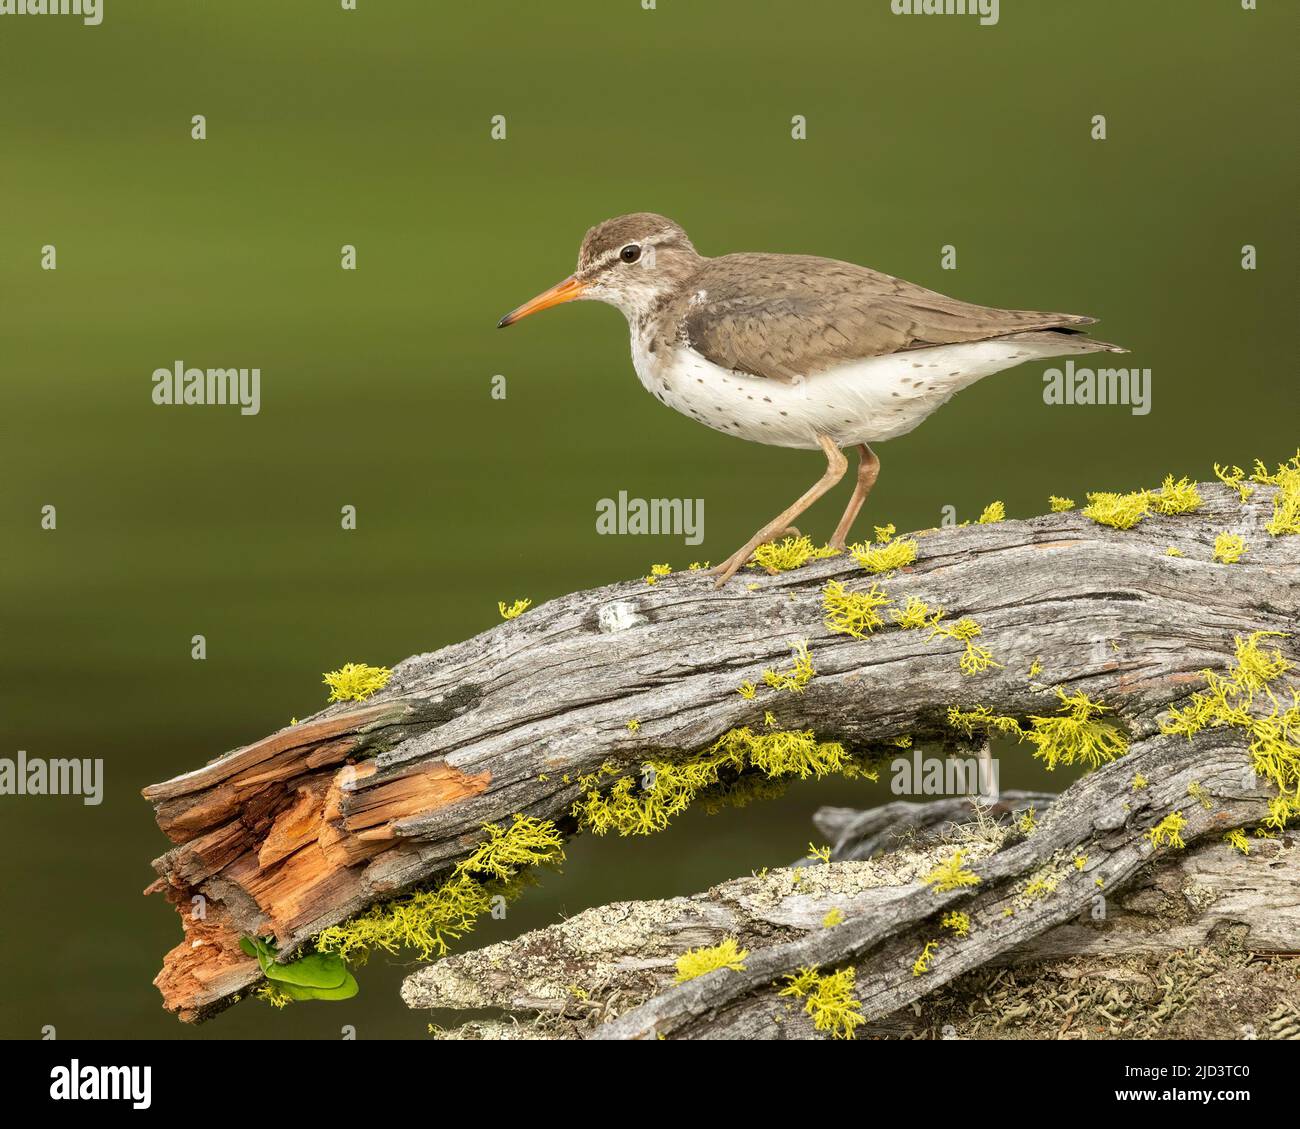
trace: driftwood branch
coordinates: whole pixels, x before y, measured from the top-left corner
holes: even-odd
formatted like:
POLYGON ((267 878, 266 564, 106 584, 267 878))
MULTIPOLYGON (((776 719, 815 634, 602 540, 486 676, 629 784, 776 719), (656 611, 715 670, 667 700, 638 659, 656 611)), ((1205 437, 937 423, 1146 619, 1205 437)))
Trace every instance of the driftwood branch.
MULTIPOLYGON (((731 880, 691 897, 603 905, 515 939, 444 959, 407 977, 401 993, 410 1007, 459 1012, 504 1011, 504 1020, 471 1019, 443 1035, 474 1038, 583 1038, 607 1033, 600 1024, 674 988, 675 958, 689 948, 716 944, 727 936, 752 953, 827 933, 823 920, 832 909, 853 916, 880 914, 959 842, 974 856, 988 857, 1008 830, 1008 813, 1032 804, 1041 817, 1052 801, 1034 794, 1008 793, 974 822, 972 804, 958 799, 887 807, 859 813, 824 808, 815 820, 820 828, 852 816, 871 823, 891 807, 924 818, 925 834, 908 827, 889 852, 868 861, 851 838, 834 853, 830 864, 811 863, 731 880)), ((1209 841, 1153 859, 1123 892, 1109 891, 1102 913, 1090 912, 1000 949, 974 929, 968 939, 945 941, 935 966, 946 959, 945 951, 960 949, 995 966, 1017 966, 1082 957, 1099 957, 1110 971, 1123 957, 1157 957, 1227 941, 1250 954, 1276 955, 1300 953, 1300 858, 1281 840, 1261 840, 1245 856, 1223 842, 1209 841)), ((767 991, 725 1008, 688 1032, 695 1037, 812 1038, 818 1034, 798 1005, 767 991)), ((858 981, 888 975, 891 960, 911 961, 926 939, 944 936, 932 920, 911 933, 914 950, 898 956, 901 945, 858 965, 858 981)), ((931 993, 949 977, 909 976, 916 990, 878 994, 868 1017, 882 1020, 892 1006, 931 993)), ((1259 1000, 1261 1019, 1278 1001, 1259 1000)), ((886 1032, 889 1024, 876 1023, 868 1032, 886 1032)), ((1290 994, 1300 1004, 1300 984, 1290 994)))
MULTIPOLYGON (((1194 743, 1158 736, 1156 716, 1201 686, 1200 670, 1228 666, 1235 634, 1293 630, 1300 615, 1300 539, 1267 535, 1273 489, 1263 486, 1245 503, 1220 484, 1201 484, 1204 506, 1189 517, 1152 517, 1123 533, 1069 513, 921 533, 916 564, 884 577, 868 577, 845 556, 774 576, 750 570, 719 592, 699 573, 628 582, 559 598, 466 642, 404 661, 384 690, 362 705, 340 705, 145 792, 174 847, 155 862, 155 884, 180 910, 186 938, 168 956, 157 980, 166 1006, 191 1020, 216 1012, 259 978, 259 968, 237 946, 241 933, 274 934, 286 956, 325 927, 441 874, 474 849, 483 824, 519 812, 555 821, 570 833, 578 776, 610 760, 634 773, 642 762, 701 750, 734 726, 759 726, 770 709, 782 724, 868 753, 901 736, 948 739, 946 707, 985 704, 1014 716, 1051 713, 1058 684, 1108 702, 1134 739, 1128 757, 1074 785, 1042 831, 983 860, 978 914, 1000 915, 1020 880, 1064 851, 1090 855, 1082 880, 1002 928, 1011 947, 1077 914, 1094 892, 1093 877, 1120 884, 1147 860, 1140 831, 1170 810, 1184 810, 1193 836, 1257 818, 1267 791, 1244 780, 1244 743, 1230 730, 1203 735, 1194 743), (911 596, 978 621, 998 667, 968 678, 957 669, 962 643, 890 627, 862 640, 830 633, 823 624, 822 589, 834 578, 859 591, 877 579, 899 607, 911 596), (761 687, 763 669, 788 667, 791 646, 807 639, 818 671, 802 695, 761 687), (1225 531, 1240 534, 1251 548, 1239 565, 1212 561, 1214 536, 1225 531), (1189 802, 1185 788, 1194 778, 1216 799, 1214 812, 1189 802), (1127 787, 1135 770, 1154 782, 1135 799, 1127 787), (761 684, 753 701, 735 692, 744 679, 761 684)), ((882 909, 756 955, 747 974, 690 982, 618 1017, 606 1034, 686 1033, 721 1009, 742 1008, 791 965, 882 957, 891 942, 911 951, 910 929, 957 897, 903 890, 882 909)), ((863 1006, 881 1014, 915 990, 900 977, 875 982, 863 1006)), ((976 962, 956 951, 935 967, 934 977, 953 976, 976 962)), ((1297 643, 1277 641, 1294 662, 1297 643)))

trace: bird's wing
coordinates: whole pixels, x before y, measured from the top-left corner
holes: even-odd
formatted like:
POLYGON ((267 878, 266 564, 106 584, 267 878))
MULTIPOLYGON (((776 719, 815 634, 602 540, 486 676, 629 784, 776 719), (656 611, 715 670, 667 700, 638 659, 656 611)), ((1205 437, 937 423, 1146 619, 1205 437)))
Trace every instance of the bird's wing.
POLYGON ((990 308, 964 302, 864 267, 819 257, 770 254, 736 254, 708 260, 677 300, 670 324, 676 325, 679 339, 717 365, 736 371, 787 382, 809 377, 848 362, 930 346, 980 341, 1025 331, 1069 329, 1096 321, 1084 316, 990 308))

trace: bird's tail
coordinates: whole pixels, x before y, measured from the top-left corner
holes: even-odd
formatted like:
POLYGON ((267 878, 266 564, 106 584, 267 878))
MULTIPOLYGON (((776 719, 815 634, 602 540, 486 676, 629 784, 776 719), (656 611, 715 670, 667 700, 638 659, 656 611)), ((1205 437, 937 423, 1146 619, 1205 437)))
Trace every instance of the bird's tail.
POLYGON ((1125 347, 1091 338, 1079 331, 1065 328, 1015 333, 1006 335, 1005 340, 1023 341, 1037 345, 1052 347, 1053 355, 1061 355, 1102 351, 1117 353, 1126 353, 1130 351, 1125 347))

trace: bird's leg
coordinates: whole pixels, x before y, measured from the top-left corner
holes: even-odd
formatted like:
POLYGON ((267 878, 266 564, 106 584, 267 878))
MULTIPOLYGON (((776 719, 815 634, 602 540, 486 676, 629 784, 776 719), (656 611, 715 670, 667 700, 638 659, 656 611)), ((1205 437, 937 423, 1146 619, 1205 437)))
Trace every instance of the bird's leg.
POLYGON ((860 460, 854 490, 842 517, 829 543, 830 547, 838 549, 845 548, 849 532, 877 479, 880 467, 879 459, 867 444, 858 444, 860 460))
MULTIPOLYGON (((773 532, 765 537, 754 546, 754 550, 766 543, 775 542, 790 537, 797 538, 801 536, 800 531, 796 526, 790 526, 773 532)), ((715 566, 709 570, 711 574, 716 575, 726 570, 735 558, 739 556, 742 550, 738 550, 719 565, 715 566)), ((749 556, 739 562, 738 568, 743 566, 749 556)), ((776 570, 769 569, 769 574, 775 574, 776 570)), ((753 556, 753 549, 749 555, 753 556)))
POLYGON ((796 502, 757 532, 744 546, 720 565, 711 570, 712 574, 718 577, 714 587, 720 588, 747 562, 756 548, 783 532, 807 509, 841 480, 848 466, 847 460, 832 440, 826 436, 819 436, 818 441, 826 455, 828 466, 821 479, 802 495, 796 502))

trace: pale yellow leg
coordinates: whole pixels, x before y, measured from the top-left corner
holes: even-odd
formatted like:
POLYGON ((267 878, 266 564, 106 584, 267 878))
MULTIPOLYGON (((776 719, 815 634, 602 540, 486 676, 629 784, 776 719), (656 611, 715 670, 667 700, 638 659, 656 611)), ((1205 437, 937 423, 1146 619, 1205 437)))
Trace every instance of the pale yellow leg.
POLYGON ((843 549, 846 545, 849 532, 877 479, 880 467, 879 459, 867 444, 858 444, 860 458, 855 488, 842 517, 829 543, 832 548, 843 549))
POLYGON ((718 577, 714 587, 720 588, 748 561, 756 548, 782 533, 807 509, 841 480, 849 465, 843 454, 829 437, 819 435, 819 443, 826 454, 828 465, 822 478, 785 511, 762 528, 740 549, 720 565, 711 570, 712 574, 718 577))

